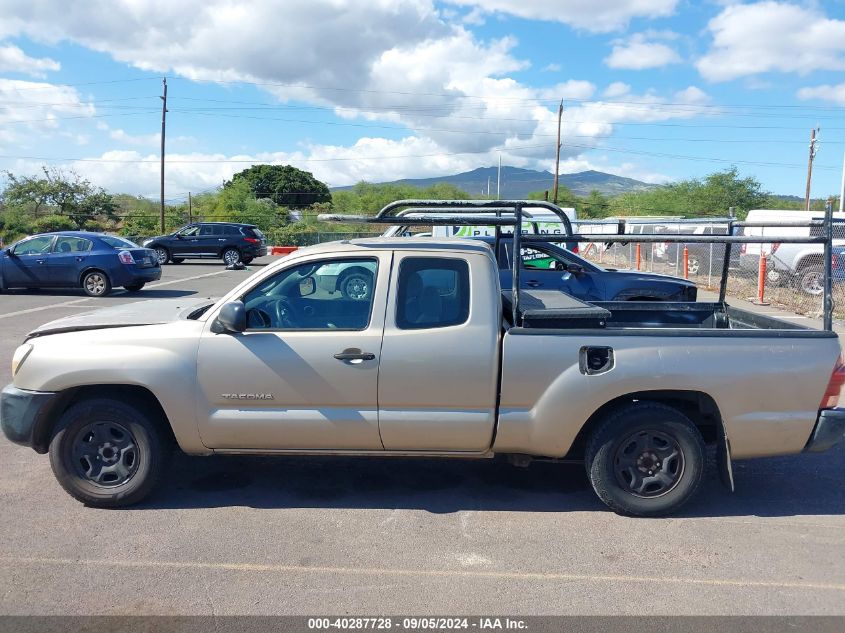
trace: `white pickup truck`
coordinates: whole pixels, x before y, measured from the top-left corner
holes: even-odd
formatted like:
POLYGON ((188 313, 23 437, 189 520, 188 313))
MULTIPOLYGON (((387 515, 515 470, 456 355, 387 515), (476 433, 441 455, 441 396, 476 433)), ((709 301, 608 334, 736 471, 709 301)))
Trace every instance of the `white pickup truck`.
POLYGON ((0 424, 9 439, 48 454, 56 478, 69 493, 88 505, 110 507, 139 502, 167 472, 165 466, 173 442, 188 454, 237 453, 487 458, 507 454, 519 465, 534 459, 582 459, 595 492, 612 510, 633 515, 658 515, 674 511, 694 494, 704 474, 706 444, 717 445, 724 479, 730 481, 730 460, 828 449, 845 435, 845 409, 837 408, 845 374, 835 333, 809 329, 714 303, 586 304, 558 292, 521 293, 520 326, 510 323, 509 293, 500 292, 498 266, 488 245, 474 240, 423 238, 379 238, 329 243, 303 249, 253 274, 216 303, 144 302, 53 322, 35 330, 13 355, 14 383, 2 390, 0 424), (325 278, 350 263, 372 275, 373 291, 356 297, 332 288, 325 278))

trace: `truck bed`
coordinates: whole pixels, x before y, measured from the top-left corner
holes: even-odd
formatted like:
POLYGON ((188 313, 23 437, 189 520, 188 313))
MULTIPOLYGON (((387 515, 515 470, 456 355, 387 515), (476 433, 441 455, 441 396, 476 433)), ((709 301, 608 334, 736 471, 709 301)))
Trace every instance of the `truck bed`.
MULTIPOLYGON (((520 313, 523 328, 544 330, 555 329, 603 330, 609 334, 629 333, 652 334, 656 332, 664 334, 669 330, 695 330, 695 335, 730 335, 757 336, 815 337, 832 338, 835 334, 733 307, 723 302, 585 302, 555 290, 521 290, 520 295, 520 313)), ((512 313, 512 298, 510 289, 502 292, 504 317, 509 323, 512 313)))

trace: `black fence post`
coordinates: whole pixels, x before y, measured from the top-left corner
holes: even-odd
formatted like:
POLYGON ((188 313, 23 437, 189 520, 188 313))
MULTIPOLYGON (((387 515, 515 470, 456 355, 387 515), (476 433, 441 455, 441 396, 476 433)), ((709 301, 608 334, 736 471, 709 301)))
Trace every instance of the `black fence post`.
POLYGON ((833 308, 832 285, 832 249, 833 231, 832 204, 829 199, 825 208, 825 231, 824 254, 824 264, 825 270, 824 275, 824 329, 827 331, 832 331, 832 318, 833 308))

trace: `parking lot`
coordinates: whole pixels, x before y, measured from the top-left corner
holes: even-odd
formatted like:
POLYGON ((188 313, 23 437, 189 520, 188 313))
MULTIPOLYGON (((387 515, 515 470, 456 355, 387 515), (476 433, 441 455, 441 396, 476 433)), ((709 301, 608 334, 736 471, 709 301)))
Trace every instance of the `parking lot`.
MULTIPOLYGON (((163 486, 141 506, 113 511, 85 508, 64 493, 52 475, 47 458, 1 439, 0 444, 0 612, 7 614, 534 614, 845 614, 845 445, 827 453, 735 463, 737 490, 732 496, 718 484, 713 463, 701 494, 678 516, 666 519, 629 519, 612 514, 594 497, 580 465, 539 463, 522 470, 499 461, 229 457, 177 457, 163 486)), ((9 383, 11 353, 29 330, 47 321, 108 305, 158 298, 221 296, 250 271, 228 271, 215 262, 165 266, 162 280, 131 296, 120 290, 103 299, 90 299, 75 291, 15 291, 0 295, 0 381, 9 383)))

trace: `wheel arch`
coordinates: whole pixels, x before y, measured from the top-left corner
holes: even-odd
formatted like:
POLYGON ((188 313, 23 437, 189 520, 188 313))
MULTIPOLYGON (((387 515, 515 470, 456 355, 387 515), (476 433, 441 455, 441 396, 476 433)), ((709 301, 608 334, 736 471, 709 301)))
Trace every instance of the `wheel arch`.
POLYGON ((61 391, 48 408, 41 412, 33 430, 33 447, 36 452, 43 454, 47 452, 59 419, 64 412, 76 403, 93 398, 111 398, 134 404, 151 413, 151 418, 165 437, 175 444, 177 443, 169 420, 164 409, 158 399, 148 388, 138 385, 99 384, 74 387, 61 391))
POLYGON ((794 269, 796 274, 801 274, 806 269, 812 266, 823 265, 823 255, 813 252, 804 252, 797 257, 795 267, 794 269))
POLYGON ((706 444, 716 444, 725 433, 721 413, 715 400, 706 393, 692 390, 654 390, 628 393, 611 400, 600 407, 589 417, 576 436, 565 458, 572 459, 582 459, 588 439, 593 432, 611 412, 630 404, 640 401, 659 403, 679 410, 691 420, 700 431, 706 444))
POLYGON ((111 283, 113 277, 109 273, 104 267, 92 264, 82 269, 78 276, 77 285, 82 287, 82 283, 86 275, 92 272, 98 272, 106 276, 111 283))

